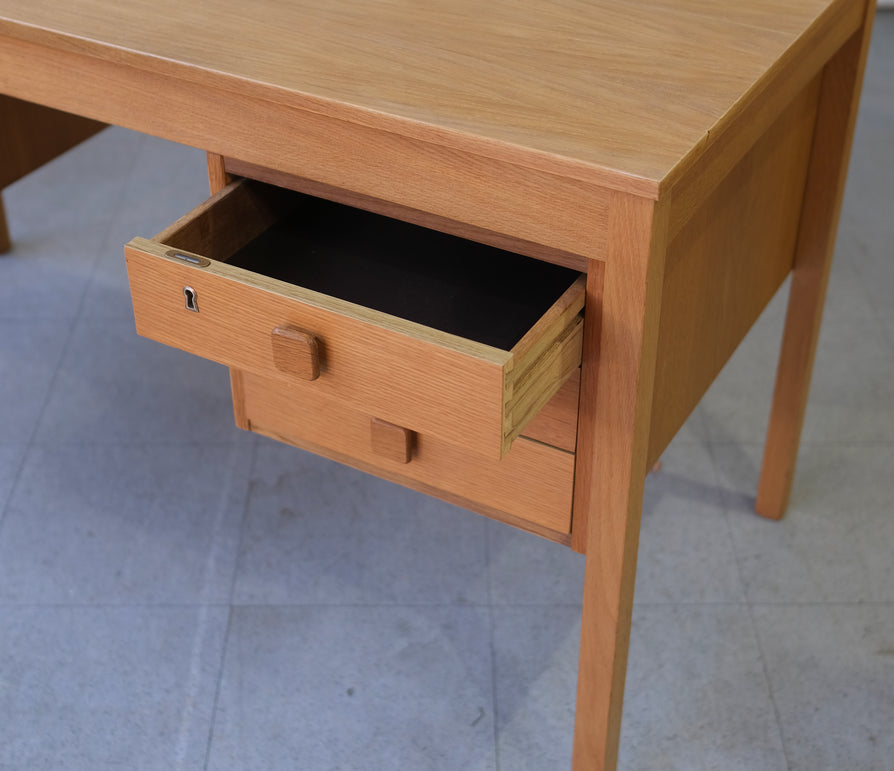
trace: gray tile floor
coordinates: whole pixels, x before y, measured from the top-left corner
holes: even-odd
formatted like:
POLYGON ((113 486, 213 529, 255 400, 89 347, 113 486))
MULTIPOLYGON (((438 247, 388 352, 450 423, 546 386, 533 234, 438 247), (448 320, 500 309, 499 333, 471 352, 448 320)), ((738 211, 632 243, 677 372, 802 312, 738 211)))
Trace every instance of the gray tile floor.
MULTIPOLYGON (((129 769, 450 770, 551 771, 569 766, 583 561, 571 552, 431 499, 233 429, 226 370, 135 336, 120 245, 133 235, 151 235, 205 196, 204 156, 194 150, 111 129, 6 191, 15 250, 0 262, 0 764, 2 771, 129 769)), ((791 510, 783 523, 765 522, 751 512, 785 301, 781 292, 717 382, 647 485, 620 761, 625 769, 894 769, 894 211, 894 13, 877 20, 826 317, 791 510)))

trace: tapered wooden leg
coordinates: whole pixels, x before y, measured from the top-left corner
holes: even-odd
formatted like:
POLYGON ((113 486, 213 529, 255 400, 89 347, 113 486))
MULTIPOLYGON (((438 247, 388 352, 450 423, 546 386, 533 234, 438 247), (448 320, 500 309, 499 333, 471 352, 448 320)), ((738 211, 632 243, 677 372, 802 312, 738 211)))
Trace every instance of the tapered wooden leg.
POLYGON ((10 250, 11 244, 6 217, 4 204, 2 198, 2 191, 0 191, 0 254, 4 253, 10 250))
POLYGON ((803 207, 789 300, 768 432, 755 508, 763 516, 777 520, 783 516, 790 496, 835 240, 875 3, 870 3, 865 26, 847 42, 826 66, 823 75, 811 158, 803 207))
POLYGON ((589 270, 581 398, 575 504, 575 532, 586 518, 586 562, 573 760, 573 771, 600 771, 616 768, 644 482, 647 471, 647 451, 667 223, 666 207, 653 201, 616 193, 609 208, 608 250, 604 267, 589 270))

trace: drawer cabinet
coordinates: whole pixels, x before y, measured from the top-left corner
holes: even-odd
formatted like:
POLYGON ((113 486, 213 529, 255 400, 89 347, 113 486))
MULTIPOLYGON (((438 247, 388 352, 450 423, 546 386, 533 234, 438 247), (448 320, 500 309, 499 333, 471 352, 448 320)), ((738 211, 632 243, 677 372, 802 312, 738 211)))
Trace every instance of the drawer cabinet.
POLYGON ((585 278, 569 269, 278 188, 244 180, 232 184, 152 240, 136 238, 125 247, 138 333, 269 380, 297 400, 324 397, 361 413, 495 460, 501 459, 528 424, 580 366, 585 278))
POLYGON ((555 539, 570 532, 575 454, 541 442, 521 436, 501 460, 489 459, 431 435, 421 433, 413 437, 412 459, 408 462, 376 447, 373 442, 375 418, 318 392, 305 392, 298 399, 288 382, 263 377, 247 371, 233 371, 233 388, 237 414, 241 423, 255 432, 286 442, 496 518, 555 539))

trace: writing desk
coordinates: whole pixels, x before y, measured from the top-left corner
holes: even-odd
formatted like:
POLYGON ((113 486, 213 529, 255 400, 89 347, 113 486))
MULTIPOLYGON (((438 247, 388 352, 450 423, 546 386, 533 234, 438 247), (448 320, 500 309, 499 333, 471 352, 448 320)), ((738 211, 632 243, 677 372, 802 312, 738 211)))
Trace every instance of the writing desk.
MULTIPOLYGON (((127 247, 139 331, 230 365, 237 424, 310 449, 564 543, 586 555, 574 760, 576 771, 616 766, 644 477, 786 276, 794 273, 757 504, 759 514, 781 517, 792 481, 874 5, 860 0, 751 0, 733 5, 712 0, 596 0, 591 3, 472 3, 465 0, 382 4, 144 0, 0 0, 0 188, 110 122, 208 150, 212 199, 152 240, 135 239, 127 247), (302 288, 230 263, 231 256, 279 220, 283 187, 580 272, 518 341, 504 349, 302 288)), ((421 251, 416 260, 451 262, 452 244, 437 257, 421 251)), ((508 267, 504 289, 514 295, 516 269, 508 267)))

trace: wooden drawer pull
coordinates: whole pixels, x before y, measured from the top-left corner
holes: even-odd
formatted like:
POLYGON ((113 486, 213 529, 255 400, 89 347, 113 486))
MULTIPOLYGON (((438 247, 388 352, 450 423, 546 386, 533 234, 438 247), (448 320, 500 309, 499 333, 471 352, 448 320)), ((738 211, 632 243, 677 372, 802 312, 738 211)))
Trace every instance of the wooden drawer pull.
POLYGON ((373 452, 378 455, 396 462, 406 464, 411 460, 415 441, 415 432, 395 424, 373 417, 371 421, 371 444, 373 452))
POLYGON ((291 325, 286 325, 274 329, 271 335, 274 361, 276 367, 281 371, 309 381, 318 379, 320 372, 319 340, 312 334, 291 325))

